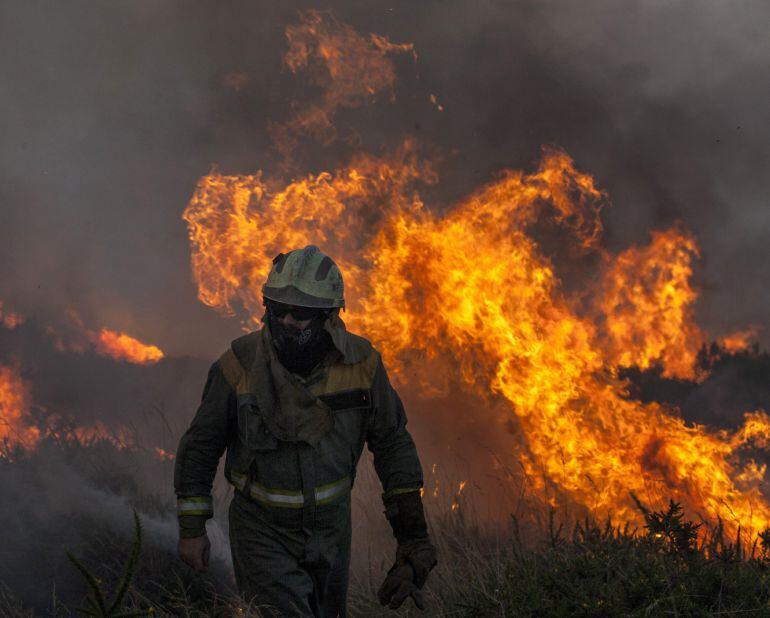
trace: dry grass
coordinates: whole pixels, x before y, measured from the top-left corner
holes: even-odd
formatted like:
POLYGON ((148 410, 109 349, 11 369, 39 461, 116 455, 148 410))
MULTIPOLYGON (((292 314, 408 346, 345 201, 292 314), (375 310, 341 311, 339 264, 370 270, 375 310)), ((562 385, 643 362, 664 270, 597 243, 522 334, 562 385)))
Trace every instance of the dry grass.
MULTIPOLYGON (((650 520, 654 529, 635 531, 584 521, 559 528, 547 514, 535 512, 527 503, 508 503, 506 509, 520 517, 493 520, 486 502, 470 488, 458 497, 457 484, 429 478, 428 486, 453 487, 450 491, 425 496, 433 539, 441 558, 426 587, 427 611, 419 612, 409 600, 397 615, 444 616, 692 616, 770 616, 770 565, 764 545, 743 548, 724 539, 718 529, 696 542, 680 513, 662 511, 650 520), (653 526, 665 526, 665 535, 653 526)), ((39 593, 33 602, 22 602, 19 591, 0 584, 0 615, 9 617, 72 616, 88 590, 64 558, 65 549, 73 552, 107 590, 116 590, 131 543, 131 508, 136 508, 144 520, 145 538, 137 570, 127 596, 125 608, 150 610, 155 615, 196 618, 205 616, 260 615, 256 609, 243 605, 234 591, 223 526, 228 489, 218 484, 217 521, 209 528, 215 543, 215 557, 208 575, 198 576, 179 563, 175 555, 173 501, 170 462, 147 463, 147 450, 119 450, 104 444, 77 445, 58 444, 56 461, 71 466, 89 489, 117 500, 110 516, 104 508, 66 511, 67 542, 48 545, 42 562, 13 564, 37 583, 39 593), (142 474, 152 474, 152 483, 142 483, 142 474)), ((376 592, 393 557, 394 546, 379 500, 379 486, 367 462, 363 463, 354 494, 354 549, 349 599, 350 616, 388 616, 397 614, 378 606, 376 592)), ((5 483, 16 474, 61 474, 61 465, 54 471, 46 448, 1 466, 5 483)), ((43 532, 30 516, 30 540, 43 532)), ((523 493, 511 492, 522 500, 523 493)))

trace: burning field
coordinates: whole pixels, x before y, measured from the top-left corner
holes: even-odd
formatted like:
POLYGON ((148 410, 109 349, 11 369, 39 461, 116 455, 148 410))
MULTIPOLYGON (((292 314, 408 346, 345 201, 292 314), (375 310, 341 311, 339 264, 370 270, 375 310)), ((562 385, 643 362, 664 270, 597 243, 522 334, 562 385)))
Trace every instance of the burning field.
MULTIPOLYGON (((619 368, 661 366, 663 376, 702 381, 696 362, 698 351, 708 339, 693 321, 693 303, 698 299, 690 280, 698 249, 695 239, 681 228, 652 232, 649 245, 614 255, 602 250, 600 209, 607 197, 562 151, 546 149, 537 169, 532 174, 511 169, 458 204, 437 215, 421 199, 414 185, 439 181, 430 166, 420 163, 409 141, 399 151, 384 159, 361 156, 344 169, 312 176, 272 190, 260 175, 228 177, 217 174, 202 178, 184 217, 190 227, 194 272, 202 302, 228 313, 237 300, 248 314, 247 326, 256 328, 262 313, 259 283, 265 279, 271 258, 285 248, 317 242, 338 259, 348 279, 349 326, 370 335, 401 384, 416 380, 423 396, 441 396, 454 387, 472 393, 471 410, 488 424, 492 434, 511 426, 510 447, 532 491, 546 497, 551 506, 573 505, 599 519, 611 516, 621 523, 644 523, 632 495, 655 506, 673 496, 706 521, 722 520, 733 535, 740 527, 750 538, 770 526, 770 506, 762 492, 765 465, 739 457, 746 446, 767 444, 770 422, 764 411, 747 411, 743 425, 733 433, 685 423, 675 408, 629 400, 619 368), (564 229, 559 238, 575 255, 596 254, 597 274, 571 293, 563 290, 556 268, 528 230, 546 221, 564 229), (504 400, 494 416, 486 411, 492 398, 504 400)), ((433 423, 452 422, 429 410, 433 423)))
MULTIPOLYGON (((191 197, 174 223, 185 231, 195 295, 227 325, 229 339, 262 326, 261 286, 276 254, 313 243, 334 258, 344 274, 347 307, 342 316, 349 329, 373 340, 405 402, 427 476, 423 494, 430 521, 446 555, 462 555, 480 574, 474 582, 502 581, 512 514, 515 522, 516 564, 525 573, 531 566, 523 556, 547 536, 553 553, 563 548, 559 530, 575 527, 574 543, 590 537, 615 551, 669 551, 655 539, 674 540, 673 528, 653 528, 661 512, 669 523, 696 522, 685 545, 707 562, 726 551, 725 537, 738 544, 734 560, 767 558, 770 538, 770 488, 766 479, 770 430, 770 360, 757 344, 762 325, 742 324, 721 331, 700 326, 695 315, 703 292, 697 275, 707 254, 685 216, 646 231, 646 241, 621 243, 608 235, 606 212, 624 208, 622 194, 611 194, 583 158, 547 141, 516 166, 499 165, 460 194, 444 189, 456 150, 439 148, 416 130, 376 148, 341 119, 379 105, 398 108, 398 75, 420 67, 421 45, 355 29, 328 12, 302 10, 285 29, 281 57, 283 76, 308 85, 280 119, 263 118, 272 153, 267 163, 237 174, 212 170, 184 189, 191 197), (345 153, 329 166, 307 165, 308 154, 342 145, 345 153), (450 539, 459 535, 472 541, 454 546, 450 539)), ((18 561, 32 547, 39 553, 30 563, 38 569, 50 551, 59 552, 45 581, 61 581, 61 552, 83 543, 93 564, 110 551, 107 580, 117 579, 120 553, 110 531, 126 536, 132 507, 144 518, 152 558, 139 569, 133 604, 173 614, 194 606, 203 613, 232 611, 224 507, 229 491, 218 478, 214 536, 215 574, 205 581, 182 572, 174 584, 156 580, 173 569, 175 530, 171 476, 175 445, 190 419, 210 360, 168 353, 166 344, 146 341, 139 321, 119 319, 105 327, 92 313, 68 306, 55 313, 16 311, 13 303, 0 301, 0 487, 31 510, 35 500, 48 505, 28 529, 16 515, 8 550, 18 561), (58 521, 68 532, 56 540, 49 528, 58 521), (58 476, 67 481, 74 497, 64 497, 58 476), (93 527, 106 530, 94 542, 93 527)), ((374 503, 379 490, 367 462, 356 490, 356 543, 377 555, 387 543, 387 529, 374 503)), ((50 594, 26 583, 27 575, 0 567, 0 601, 12 608, 16 596, 41 610, 50 594)), ((384 566, 360 551, 353 562, 355 611, 369 615, 372 579, 384 566)), ((250 90, 250 73, 234 68, 218 78, 218 86, 237 97, 250 90)), ((438 582, 456 587, 468 573, 439 569, 438 582)), ((447 115, 451 107, 432 91, 427 99, 433 113, 447 115)), ((459 599, 435 591, 433 600, 451 613, 459 599)), ((69 604, 77 595, 77 584, 65 578, 63 597, 69 604)), ((13 517, 9 501, 0 513, 13 517)))

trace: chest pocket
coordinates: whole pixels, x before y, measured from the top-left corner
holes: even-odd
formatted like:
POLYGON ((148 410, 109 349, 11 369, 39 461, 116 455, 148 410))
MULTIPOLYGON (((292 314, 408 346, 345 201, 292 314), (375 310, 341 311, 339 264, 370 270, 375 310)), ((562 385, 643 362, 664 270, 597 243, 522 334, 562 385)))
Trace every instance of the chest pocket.
MULTIPOLYGON (((218 361, 221 369, 226 379, 237 395, 237 433, 239 442, 245 446, 248 451, 254 451, 275 450, 278 445, 277 439, 266 427, 257 404, 256 396, 250 391, 247 373, 241 364, 231 348, 224 353, 218 361)), ((246 469, 243 465, 240 469, 246 469)))
POLYGON ((261 414, 256 402, 256 397, 251 393, 244 393, 237 396, 238 407, 237 412, 238 436, 240 441, 250 450, 275 450, 278 445, 277 439, 268 429, 263 421, 261 414))
POLYGON ((371 390, 359 388, 340 392, 320 395, 320 399, 331 408, 335 423, 334 432, 336 438, 349 447, 353 463, 357 461, 365 438, 365 432, 368 421, 368 414, 371 407, 371 390))
POLYGON ((369 408, 371 404, 371 394, 370 389, 358 388, 340 392, 319 395, 319 399, 332 409, 333 412, 336 412, 358 408, 369 408))

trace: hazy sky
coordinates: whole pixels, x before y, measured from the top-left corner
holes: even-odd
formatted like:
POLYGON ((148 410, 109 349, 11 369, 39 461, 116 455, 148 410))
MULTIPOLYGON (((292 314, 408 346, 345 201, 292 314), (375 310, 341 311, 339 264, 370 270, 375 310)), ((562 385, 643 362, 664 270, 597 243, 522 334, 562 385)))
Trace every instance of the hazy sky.
MULTIPOLYGON (((770 344, 768 312, 770 305, 770 40, 766 31, 770 13, 768 2, 710 1, 453 2, 448 0, 388 2, 328 2, 338 20, 416 46, 417 62, 407 55, 397 58, 396 99, 339 114, 336 122, 345 131, 359 133, 361 147, 378 154, 413 134, 422 145, 450 154, 441 170, 440 199, 446 204, 486 180, 500 167, 532 167, 542 144, 558 144, 611 195, 612 207, 605 211, 606 244, 616 250, 647 239, 648 230, 681 220, 697 237, 704 253, 696 276, 703 293, 697 309, 701 324, 714 335, 750 324, 764 326, 763 344, 770 344), (429 94, 435 94, 444 111, 431 104, 429 94)), ((129 0, 105 2, 5 0, 0 13, 0 300, 43 322, 55 322, 68 307, 77 311, 88 326, 122 329, 169 352, 214 358, 239 331, 237 319, 224 319, 198 302, 190 274, 186 229, 180 217, 199 177, 216 165, 223 173, 277 172, 266 123, 286 119, 288 103, 315 92, 281 67, 285 27, 296 20, 297 9, 320 6, 309 2, 129 0), (240 87, 226 84, 232 73, 242 75, 240 87)), ((300 149, 295 155, 303 172, 322 171, 345 161, 352 149, 341 142, 332 147, 300 149)))
MULTIPOLYGON (((340 135, 357 135, 358 148, 381 155, 412 135, 425 150, 443 155, 440 182, 428 207, 444 208, 506 167, 533 169, 543 144, 559 145, 608 192, 613 206, 604 210, 605 245, 616 251, 648 240, 648 231, 681 221, 697 238, 703 251, 695 279, 703 292, 697 308, 700 324, 714 336, 749 325, 763 326, 762 343, 770 348, 770 72, 770 2, 734 0, 569 0, 555 1, 425 0, 302 2, 287 0, 3 0, 0 4, 0 300, 31 319, 15 331, 0 328, 0 364, 12 355, 32 387, 31 400, 42 409, 90 423, 99 418, 142 428, 153 436, 145 443, 172 450, 195 407, 209 365, 241 331, 237 318, 224 319, 198 301, 190 273, 187 230, 180 217, 200 178, 215 165, 224 173, 280 173, 266 126, 287 120, 291 104, 319 93, 281 67, 286 28, 303 8, 331 8, 339 21, 413 45, 419 57, 397 56, 395 98, 337 114, 340 135), (45 327, 65 324, 72 309, 89 329, 115 328, 162 347, 170 356, 191 355, 197 359, 170 359, 146 368, 94 356, 56 353, 45 327), (439 112, 429 97, 433 93, 445 111, 439 112)), ((101 493, 47 452, 26 466, 5 466, 0 482, 12 525, 8 552, 17 557, 0 576, 19 593, 47 608, 51 594, 40 573, 58 572, 57 596, 68 591, 55 558, 64 554, 35 548, 81 547, 72 525, 52 536, 50 522, 82 512, 82 521, 129 517, 126 499, 101 493)), ((466 414, 479 402, 457 393, 409 417, 424 460, 466 464, 476 457, 487 466, 490 452, 506 452, 517 437, 500 430, 495 409, 466 414)), ((684 409, 687 419, 730 425, 756 394, 728 374, 707 384, 684 409)), ((293 153, 300 173, 320 172, 344 163, 355 149, 341 139, 328 148, 305 142, 293 153)), ((151 542, 171 536, 171 525, 145 518, 151 542)), ((420 410, 416 389, 403 389, 407 403, 420 410)), ((170 479, 154 474, 154 483, 170 488, 170 479)))

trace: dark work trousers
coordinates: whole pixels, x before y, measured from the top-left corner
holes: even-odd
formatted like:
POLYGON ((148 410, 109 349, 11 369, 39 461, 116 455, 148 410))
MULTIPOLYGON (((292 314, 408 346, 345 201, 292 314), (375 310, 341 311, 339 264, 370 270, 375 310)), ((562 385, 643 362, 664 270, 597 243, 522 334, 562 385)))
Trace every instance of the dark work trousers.
POLYGON ((345 617, 348 585, 351 540, 350 495, 346 496, 336 504, 315 507, 310 527, 302 508, 270 507, 258 503, 236 491, 229 512, 230 539, 236 582, 242 597, 265 616, 310 616, 322 618, 345 617))

